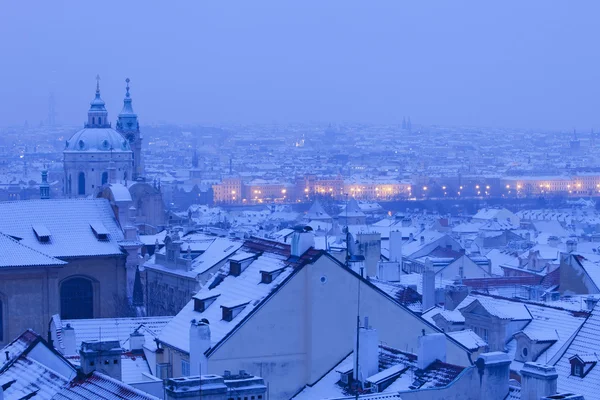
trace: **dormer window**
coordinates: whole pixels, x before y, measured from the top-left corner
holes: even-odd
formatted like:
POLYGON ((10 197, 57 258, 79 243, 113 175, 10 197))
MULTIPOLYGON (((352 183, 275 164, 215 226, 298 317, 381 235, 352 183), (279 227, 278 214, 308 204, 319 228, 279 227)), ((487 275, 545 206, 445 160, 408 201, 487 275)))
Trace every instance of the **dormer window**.
POLYGON ((576 355, 569 358, 569 361, 571 365, 571 375, 577 377, 584 378, 594 367, 598 361, 598 357, 594 354, 586 354, 582 355, 576 355))
POLYGON ((243 259, 238 259, 234 258, 229 260, 230 264, 230 275, 235 276, 240 276, 243 271, 251 264, 254 259, 253 255, 252 257, 247 257, 243 259))
POLYGON ((269 284, 284 270, 284 266, 283 268, 280 268, 272 270, 262 270, 260 271, 261 275, 261 283, 269 284))
POLYGON ((47 227, 43 225, 39 224, 37 224, 32 226, 33 229, 35 234, 38 241, 42 243, 46 243, 50 241, 51 234, 47 227))
POLYGON ((200 298, 195 297, 194 300, 194 311, 200 312, 204 312, 217 298, 217 297, 221 295, 217 293, 214 294, 205 296, 206 297, 200 298))
POLYGON ((94 234, 98 240, 103 240, 101 241, 108 240, 108 238, 109 232, 103 224, 99 222, 94 222, 89 224, 94 234))
POLYGON ((242 311, 249 302, 247 301, 242 303, 234 304, 221 305, 222 311, 222 320, 230 322, 231 321, 242 311))

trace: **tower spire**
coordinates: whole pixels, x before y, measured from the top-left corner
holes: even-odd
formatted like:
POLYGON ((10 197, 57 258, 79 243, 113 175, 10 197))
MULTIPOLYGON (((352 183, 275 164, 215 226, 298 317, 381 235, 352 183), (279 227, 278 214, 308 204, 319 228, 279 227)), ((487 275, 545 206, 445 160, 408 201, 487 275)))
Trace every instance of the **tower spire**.
POLYGON ((105 107, 105 102, 101 99, 100 94, 100 76, 97 74, 96 79, 97 82, 96 87, 95 97, 90 104, 90 108, 88 112, 88 121, 85 125, 86 128, 106 128, 110 127, 108 120, 108 115, 107 111, 105 107))

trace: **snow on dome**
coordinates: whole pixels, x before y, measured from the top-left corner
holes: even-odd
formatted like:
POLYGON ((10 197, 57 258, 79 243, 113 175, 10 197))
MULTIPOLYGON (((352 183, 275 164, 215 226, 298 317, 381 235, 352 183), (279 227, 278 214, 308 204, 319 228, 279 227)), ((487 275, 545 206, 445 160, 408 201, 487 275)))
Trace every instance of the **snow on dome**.
POLYGON ((129 143, 124 137, 112 128, 85 128, 75 133, 66 143, 65 151, 74 151, 78 152, 83 151, 111 151, 111 149, 115 152, 130 152, 131 150, 129 143))

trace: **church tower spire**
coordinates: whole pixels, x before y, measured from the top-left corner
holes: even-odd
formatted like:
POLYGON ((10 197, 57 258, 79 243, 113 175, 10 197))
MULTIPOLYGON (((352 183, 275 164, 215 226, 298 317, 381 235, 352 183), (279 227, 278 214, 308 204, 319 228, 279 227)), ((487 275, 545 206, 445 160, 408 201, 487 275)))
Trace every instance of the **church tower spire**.
POLYGON ((90 103, 90 108, 88 112, 88 120, 84 127, 88 128, 106 128, 110 127, 108 120, 108 114, 105 106, 105 102, 101 99, 100 94, 100 77, 98 74, 96 78, 97 82, 95 96, 95 97, 90 103))
POLYGON ((118 116, 117 125, 117 131, 122 134, 129 143, 133 151, 133 160, 134 166, 132 179, 136 180, 144 175, 143 161, 141 155, 142 139, 139 128, 139 122, 132 106, 132 99, 130 93, 130 78, 125 79, 126 85, 126 93, 124 98, 123 107, 118 116))

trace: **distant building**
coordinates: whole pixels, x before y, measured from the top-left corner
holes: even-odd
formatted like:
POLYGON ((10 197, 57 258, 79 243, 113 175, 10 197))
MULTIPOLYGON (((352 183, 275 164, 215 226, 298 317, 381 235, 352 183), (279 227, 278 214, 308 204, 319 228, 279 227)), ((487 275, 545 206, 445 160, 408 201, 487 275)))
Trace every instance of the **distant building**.
POLYGON ((114 181, 125 182, 132 179, 133 173, 133 153, 129 141, 111 127, 104 101, 100 98, 99 76, 95 96, 88 112, 88 119, 83 129, 72 135, 70 139, 65 142, 65 148, 63 152, 64 166, 64 192, 67 197, 82 197, 95 195, 102 185, 108 184, 112 172, 114 181))

